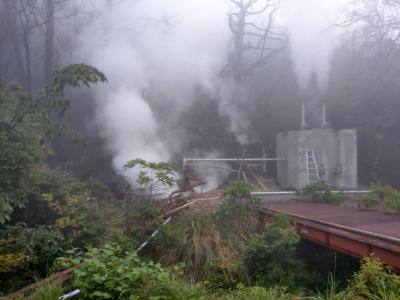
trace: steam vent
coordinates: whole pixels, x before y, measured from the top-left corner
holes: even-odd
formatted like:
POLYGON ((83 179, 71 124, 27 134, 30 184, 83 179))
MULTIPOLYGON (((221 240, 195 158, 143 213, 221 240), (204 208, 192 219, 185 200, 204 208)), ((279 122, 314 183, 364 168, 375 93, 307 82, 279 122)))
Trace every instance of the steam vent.
POLYGON ((353 189, 357 188, 357 134, 355 129, 336 130, 327 128, 293 131, 277 134, 277 157, 283 157, 287 160, 278 162, 277 173, 277 179, 281 188, 288 188, 301 189, 308 184, 317 181, 324 180, 332 186, 339 189, 353 189))

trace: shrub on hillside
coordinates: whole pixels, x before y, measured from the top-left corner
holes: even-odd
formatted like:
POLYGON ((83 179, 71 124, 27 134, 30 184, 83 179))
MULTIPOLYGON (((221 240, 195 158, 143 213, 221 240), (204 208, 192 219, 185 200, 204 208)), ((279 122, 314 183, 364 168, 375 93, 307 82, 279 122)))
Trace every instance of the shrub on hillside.
POLYGON ((390 269, 386 267, 377 259, 373 257, 366 257, 363 261, 360 271, 354 274, 354 275, 348 286, 348 291, 351 296, 371 300, 379 300, 384 299, 391 300, 400 299, 400 276, 393 273, 390 269))
POLYGON ((100 249, 95 248, 91 249, 85 254, 71 252, 72 257, 60 259, 60 263, 65 267, 77 266, 75 270, 75 275, 73 279, 73 286, 80 289, 83 297, 86 299, 190 299, 202 299, 197 296, 206 294, 201 286, 188 284, 181 282, 177 282, 175 276, 169 271, 163 268, 159 264, 142 260, 135 252, 125 251, 117 245, 108 245, 100 249))
POLYGON ((48 275, 51 265, 56 258, 62 251, 61 246, 63 242, 63 237, 58 231, 46 226, 38 226, 34 228, 29 228, 22 224, 18 224, 15 226, 7 226, 0 231, 0 292, 10 292, 16 289, 23 287, 26 283, 38 278, 44 277, 48 275), (30 269, 30 272, 25 271, 30 269))
MULTIPOLYGON (((243 266, 239 252, 244 243, 245 237, 236 231, 228 233, 221 233, 221 227, 215 215, 211 214, 183 214, 176 218, 171 225, 172 230, 176 239, 173 245, 164 242, 162 247, 158 243, 157 237, 152 243, 158 250, 160 260, 166 265, 184 264, 184 275, 195 280, 203 280, 206 286, 212 289, 228 289, 235 288, 238 283, 243 282, 247 277, 247 273, 243 266)), ((154 247, 150 244, 150 248, 154 247)))
POLYGON ((251 195, 252 187, 249 183, 247 183, 240 181, 234 181, 228 185, 225 189, 223 193, 224 201, 219 208, 219 213, 224 214, 234 214, 241 215, 246 213, 248 209, 247 206, 249 205, 258 203, 257 198, 251 195))
POLYGON ((389 212, 400 213, 400 191, 397 190, 389 186, 372 185, 372 193, 367 194, 359 197, 355 200, 357 206, 361 208, 367 208, 380 207, 389 212))
POLYGON ((256 234, 252 235, 243 252, 244 262, 250 276, 254 278, 257 283, 264 286, 273 287, 278 285, 290 287, 299 286, 306 280, 307 276, 303 262, 295 257, 296 247, 300 239, 298 235, 290 225, 287 216, 279 214, 275 216, 273 223, 266 225, 264 231, 260 234, 256 234))
POLYGON ((332 193, 332 190, 330 186, 327 182, 323 181, 319 181, 317 182, 308 184, 308 185, 303 188, 302 193, 303 195, 313 201, 317 202, 326 203, 330 203, 334 204, 341 203, 344 199, 341 195, 332 193))

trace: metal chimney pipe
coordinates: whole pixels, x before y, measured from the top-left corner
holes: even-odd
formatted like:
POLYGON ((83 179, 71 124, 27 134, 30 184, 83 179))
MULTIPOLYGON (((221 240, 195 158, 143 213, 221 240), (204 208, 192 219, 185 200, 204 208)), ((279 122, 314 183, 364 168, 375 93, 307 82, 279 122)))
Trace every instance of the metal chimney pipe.
POLYGON ((327 104, 323 103, 322 108, 322 128, 327 128, 328 126, 326 115, 326 105, 327 104))
POLYGON ((301 128, 302 130, 306 129, 307 125, 306 122, 306 106, 305 102, 302 102, 301 113, 301 128))

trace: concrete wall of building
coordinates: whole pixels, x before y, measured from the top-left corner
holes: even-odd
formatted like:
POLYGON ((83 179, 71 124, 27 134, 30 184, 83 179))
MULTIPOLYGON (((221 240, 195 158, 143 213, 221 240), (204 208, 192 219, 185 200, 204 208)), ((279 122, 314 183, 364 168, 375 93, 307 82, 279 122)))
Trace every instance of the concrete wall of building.
POLYGON ((321 173, 320 178, 336 188, 344 189, 357 188, 357 149, 356 130, 317 129, 309 130, 294 131, 277 134, 277 157, 283 157, 287 160, 283 162, 278 162, 277 173, 277 179, 282 188, 302 189, 308 182, 306 156, 306 151, 310 149, 314 151, 318 167, 321 173))

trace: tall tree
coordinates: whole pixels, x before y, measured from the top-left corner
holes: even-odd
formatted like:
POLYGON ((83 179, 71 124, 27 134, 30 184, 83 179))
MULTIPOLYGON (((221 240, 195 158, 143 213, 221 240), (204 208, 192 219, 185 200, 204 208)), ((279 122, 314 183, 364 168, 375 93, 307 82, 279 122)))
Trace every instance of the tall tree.
POLYGON ((46 10, 46 26, 45 41, 44 76, 44 80, 45 84, 49 84, 51 79, 51 75, 53 70, 54 54, 54 46, 55 24, 55 18, 54 14, 55 6, 55 0, 46 0, 45 4, 46 10))
POLYGON ((256 69, 266 66, 274 55, 285 49, 287 45, 286 36, 276 25, 275 20, 275 15, 279 8, 279 2, 272 0, 230 0, 234 7, 233 11, 228 14, 229 18, 229 26, 233 36, 232 45, 227 64, 220 74, 226 77, 232 77, 236 83, 241 82, 256 69))
POLYGON ((19 38, 20 37, 18 23, 18 2, 10 0, 3 0, 5 21, 6 26, 5 29, 5 43, 10 44, 12 51, 11 59, 15 61, 16 69, 17 73, 17 77, 20 83, 25 87, 27 87, 26 79, 26 75, 24 67, 19 38))
POLYGON ((85 65, 70 65, 54 73, 51 84, 34 97, 23 89, 14 84, 5 82, 0 80, 0 199, 0 225, 9 219, 12 212, 15 207, 21 208, 26 204, 27 200, 37 189, 36 181, 45 167, 45 161, 50 152, 48 145, 55 134, 66 127, 64 117, 70 105, 63 92, 67 86, 79 87, 81 85, 89 86, 98 82, 104 82, 106 79, 103 73, 92 67, 85 65), (59 116, 55 119, 51 117, 55 114, 59 116))
POLYGON ((365 47, 363 55, 369 59, 371 63, 369 71, 376 84, 385 84, 385 82, 390 82, 393 76, 399 77, 400 49, 400 2, 396 0, 353 0, 339 22, 339 25, 343 27, 350 27, 356 23, 358 27, 353 31, 353 36, 359 43, 360 48, 365 47))
POLYGON ((334 127, 342 128, 347 127, 358 128, 359 136, 359 171, 361 182, 379 181, 389 184, 400 186, 400 160, 397 154, 397 150, 400 146, 399 122, 400 106, 397 96, 400 92, 400 2, 391 0, 355 0, 349 6, 347 13, 339 25, 353 29, 343 38, 343 41, 333 57, 328 93, 328 99, 334 127), (350 26, 354 24, 358 24, 354 28, 350 26))

